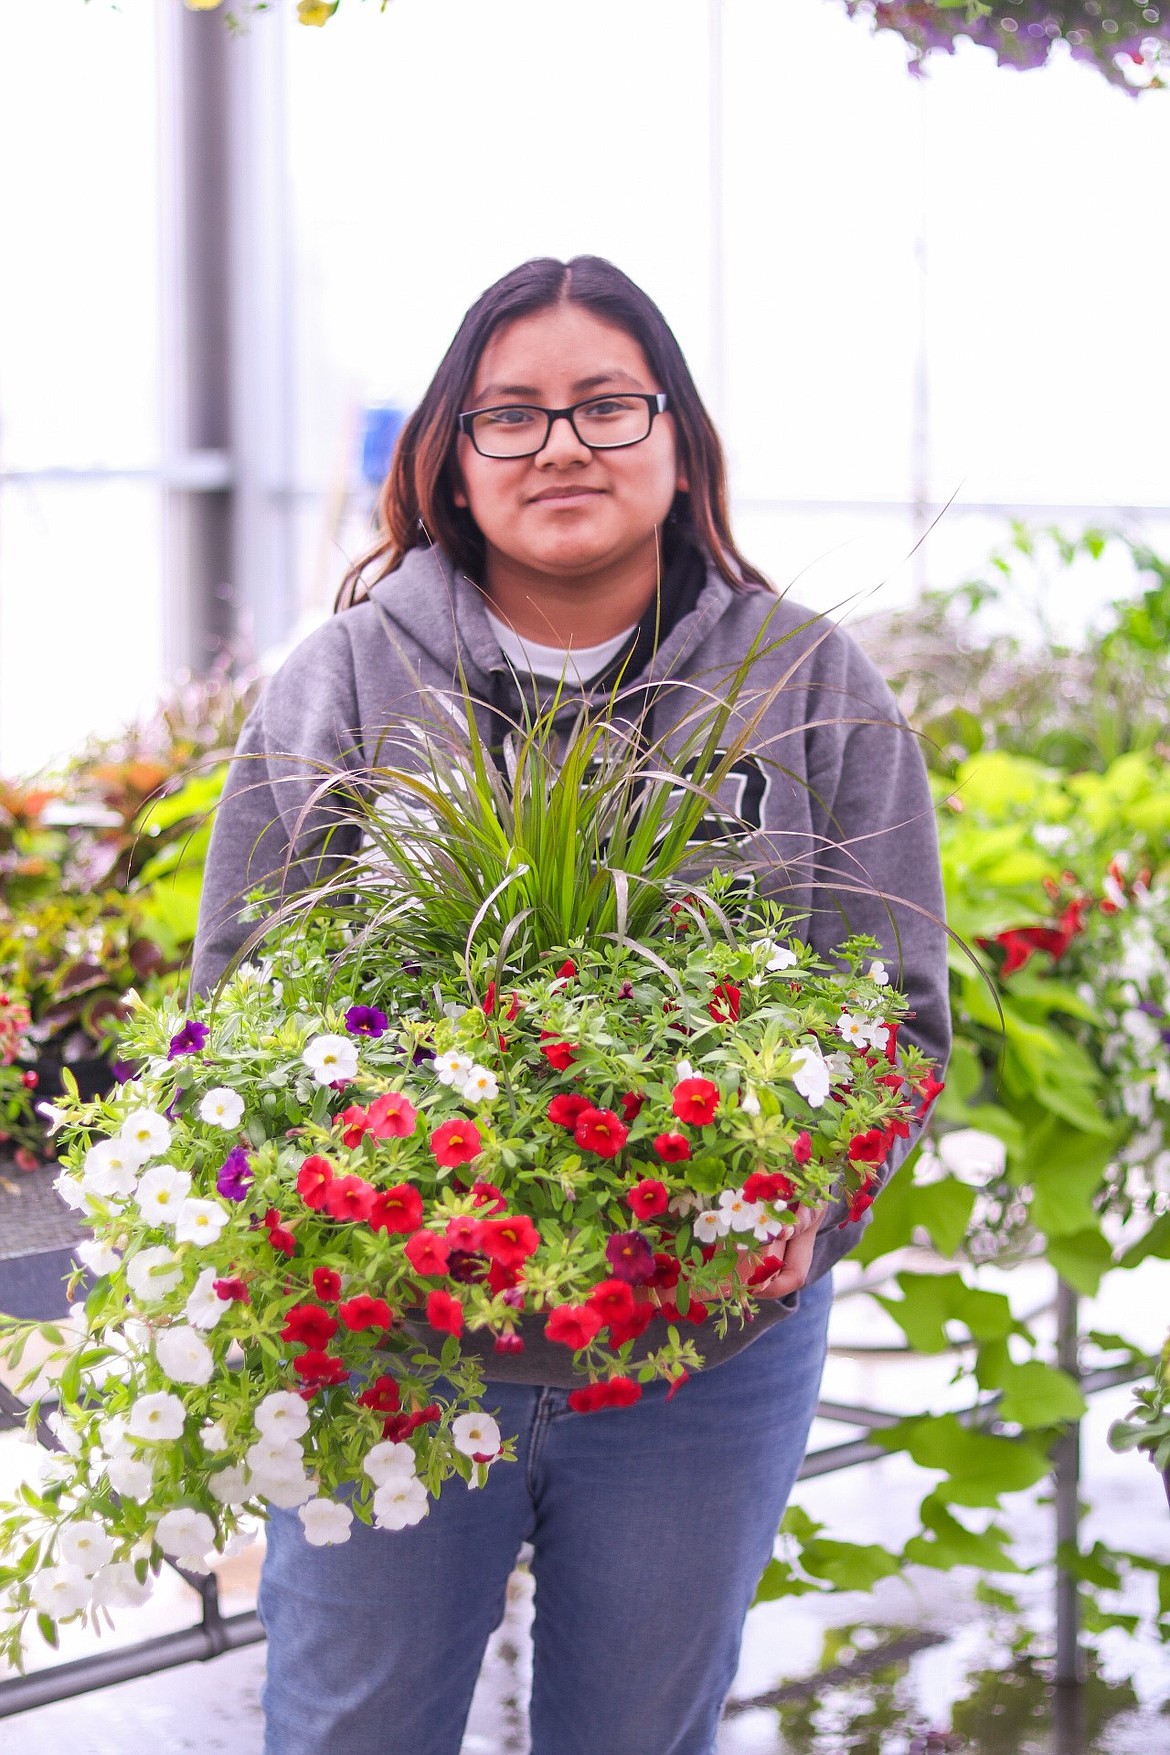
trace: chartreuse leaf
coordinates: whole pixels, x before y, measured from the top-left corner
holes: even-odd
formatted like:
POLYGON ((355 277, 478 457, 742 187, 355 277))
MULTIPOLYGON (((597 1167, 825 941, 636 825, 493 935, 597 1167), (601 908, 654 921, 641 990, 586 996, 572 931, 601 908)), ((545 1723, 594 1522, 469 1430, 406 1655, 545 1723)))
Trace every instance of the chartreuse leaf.
POLYGON ((1122 1575, 1117 1565, 1115 1556, 1098 1540, 1090 1551, 1083 1552, 1067 1542, 1059 1544, 1057 1551, 1057 1564, 1077 1578, 1100 1589, 1113 1590, 1121 1589, 1122 1575))
POLYGON ((1046 1252, 1049 1261, 1061 1278, 1076 1290, 1087 1296, 1094 1296, 1098 1290, 1102 1276, 1112 1266, 1113 1254, 1108 1242, 1099 1229, 1087 1229, 1072 1235, 1049 1239, 1046 1252))
POLYGON ((1095 1227, 1096 1219, 1093 1197, 1101 1184, 1104 1162, 1098 1165, 1091 1162, 1073 1169, 1058 1160, 1050 1160, 1048 1167, 1033 1172, 1030 1216, 1033 1224, 1050 1238, 1071 1235, 1095 1227))
POLYGON ((927 1231, 937 1251, 944 1256, 953 1256, 964 1238, 976 1198, 977 1189, 963 1184, 956 1177, 948 1176, 915 1190, 916 1219, 927 1231))
POLYGON ((894 1575, 900 1568, 900 1558, 878 1544, 859 1544, 816 1538, 802 1547, 799 1561, 811 1577, 823 1579, 839 1590, 871 1590, 881 1578, 894 1575))
POLYGON ((1119 1265, 1125 1269, 1132 1269, 1151 1256, 1163 1259, 1170 1259, 1170 1211, 1156 1219, 1143 1236, 1129 1248, 1121 1258, 1119 1265))
POLYGON ((912 1154, 897 1170, 872 1208, 872 1220, 852 1253, 855 1260, 864 1265, 911 1243, 916 1218, 916 1203, 921 1191, 914 1184, 914 1163, 916 1154, 912 1154))
POLYGON ((1050 1465, 1044 1452, 1021 1441, 987 1434, 962 1424, 953 1413, 901 1421, 898 1426, 874 1434, 873 1441, 885 1450, 905 1450, 920 1467, 941 1470, 950 1478, 934 1489, 934 1497, 947 1503, 974 1506, 996 1506, 1002 1494, 1026 1490, 1046 1475, 1050 1465))
POLYGON ((753 1604, 776 1600, 783 1597, 804 1595, 818 1590, 818 1586, 800 1576, 788 1561, 777 1557, 769 1562, 759 1582, 753 1600, 753 1604))
POLYGON ((1007 1531, 992 1523, 982 1532, 972 1531, 952 1516, 938 1498, 931 1494, 922 1504, 920 1515, 928 1535, 912 1537, 905 1546, 904 1555, 906 1560, 941 1570, 963 1565, 973 1566, 985 1571, 1021 1571, 1020 1567, 1004 1550, 1010 1539, 1007 1531))
POLYGON ((951 1344, 944 1325, 951 1320, 962 1322, 977 1341, 1006 1337, 1016 1327, 1008 1297, 969 1286, 958 1272, 936 1275, 928 1275, 903 1272, 895 1277, 902 1294, 900 1301, 879 1297, 877 1301, 903 1330, 912 1348, 927 1353, 944 1351, 951 1344))
POLYGON ((1027 1429, 1045 1427, 1080 1418, 1086 1410, 1086 1402, 1073 1378, 1058 1368, 1034 1360, 1017 1364, 1011 1362, 1000 1375, 1003 1392, 997 1411, 999 1419, 1015 1423, 1027 1429))

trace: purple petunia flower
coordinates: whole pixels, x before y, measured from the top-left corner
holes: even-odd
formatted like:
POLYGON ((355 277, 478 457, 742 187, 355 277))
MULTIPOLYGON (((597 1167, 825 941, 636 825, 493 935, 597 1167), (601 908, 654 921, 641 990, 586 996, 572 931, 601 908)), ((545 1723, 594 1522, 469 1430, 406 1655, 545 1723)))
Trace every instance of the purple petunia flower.
POLYGON ((168 1060, 173 1060, 182 1055, 200 1053, 209 1038, 209 1027, 199 1021, 187 1020, 180 1031, 170 1038, 168 1060))
POLYGON ((637 1230, 615 1234, 606 1241, 605 1252, 613 1276, 630 1284, 645 1284, 654 1278, 655 1270, 654 1251, 648 1238, 637 1230))
POLYGON ((243 1146, 237 1145, 229 1153, 218 1173, 216 1185, 218 1193, 225 1198, 238 1201, 244 1199, 248 1188, 253 1179, 253 1173, 243 1146))
POLYGON ((124 1060, 115 1060, 111 1066, 111 1073, 118 1084, 125 1084, 138 1076, 138 1068, 135 1062, 124 1060))
POLYGON ((378 1038, 386 1031, 388 1023, 387 1015, 377 1008, 364 1005, 354 1005, 349 1008, 345 1015, 346 1028, 350 1033, 372 1038, 378 1038))

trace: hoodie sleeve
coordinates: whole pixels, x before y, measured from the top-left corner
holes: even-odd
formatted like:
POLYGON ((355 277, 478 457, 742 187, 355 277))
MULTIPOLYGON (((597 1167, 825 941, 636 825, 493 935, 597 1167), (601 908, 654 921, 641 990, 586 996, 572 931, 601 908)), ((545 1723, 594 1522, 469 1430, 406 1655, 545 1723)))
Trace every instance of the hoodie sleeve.
POLYGON ((351 651, 346 629, 335 618, 302 642, 271 680, 243 728, 214 823, 205 868, 191 976, 192 992, 207 994, 259 923, 239 918, 247 892, 261 885, 289 895, 322 880, 344 855, 356 851, 360 835, 355 825, 340 818, 338 785, 362 765, 351 651))

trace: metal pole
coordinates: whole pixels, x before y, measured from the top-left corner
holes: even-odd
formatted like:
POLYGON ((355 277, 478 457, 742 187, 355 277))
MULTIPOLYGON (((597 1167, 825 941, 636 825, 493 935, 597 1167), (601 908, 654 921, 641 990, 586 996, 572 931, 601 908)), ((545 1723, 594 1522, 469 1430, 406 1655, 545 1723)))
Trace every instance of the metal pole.
MULTIPOLYGON (((1071 1422, 1054 1450, 1054 1496, 1057 1546, 1079 1547, 1080 1420, 1071 1422)), ((1074 1687, 1083 1680, 1083 1665, 1079 1641, 1080 1621, 1079 1583, 1075 1576, 1057 1561, 1055 1597, 1056 1639, 1055 1680, 1059 1688, 1074 1687)), ((1078 1294, 1062 1280, 1057 1281, 1057 1365, 1080 1383, 1078 1319, 1078 1294)))

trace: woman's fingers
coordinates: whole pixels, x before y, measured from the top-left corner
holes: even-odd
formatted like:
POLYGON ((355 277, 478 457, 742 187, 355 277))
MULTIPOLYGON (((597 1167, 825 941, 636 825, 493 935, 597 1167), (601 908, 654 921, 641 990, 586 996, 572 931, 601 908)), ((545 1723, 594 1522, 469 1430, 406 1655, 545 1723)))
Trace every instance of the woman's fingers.
POLYGON ((779 1271, 769 1279, 752 1288, 755 1296, 763 1300, 773 1300, 783 1297, 804 1285, 809 1269, 816 1240, 816 1227, 809 1227, 783 1246, 783 1263, 779 1271))

